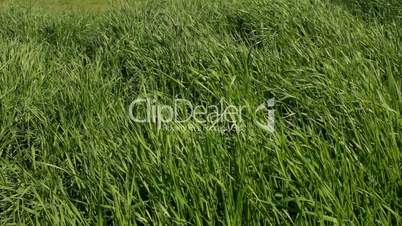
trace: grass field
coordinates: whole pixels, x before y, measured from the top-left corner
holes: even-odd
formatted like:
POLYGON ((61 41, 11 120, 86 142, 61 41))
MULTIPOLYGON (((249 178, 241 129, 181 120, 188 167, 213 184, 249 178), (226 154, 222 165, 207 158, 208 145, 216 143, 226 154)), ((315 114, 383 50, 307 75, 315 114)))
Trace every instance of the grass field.
MULTIPOLYGON (((80 1, 3 1, 0 12, 0 225, 306 225, 402 225, 402 3, 398 0, 299 0, 214 0, 80 1), (145 123, 135 122, 129 114, 146 115, 147 107, 130 108, 137 98, 152 98, 158 105, 173 106, 177 99, 185 99, 197 106, 245 106, 240 114, 211 127, 194 120, 183 122, 161 122, 169 114, 163 111, 156 120, 145 123), (275 131, 268 131, 254 122, 267 121, 267 114, 254 111, 262 102, 265 107, 273 97, 276 102, 268 104, 271 122, 274 115, 275 131)), ((186 115, 187 108, 177 114, 186 115)))

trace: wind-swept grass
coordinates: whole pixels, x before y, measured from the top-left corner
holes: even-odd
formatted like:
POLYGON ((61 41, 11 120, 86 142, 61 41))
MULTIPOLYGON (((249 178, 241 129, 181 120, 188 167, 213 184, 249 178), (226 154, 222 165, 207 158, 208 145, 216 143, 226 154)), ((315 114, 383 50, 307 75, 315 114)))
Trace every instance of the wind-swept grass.
POLYGON ((246 0, 222 1, 173 0, 119 3, 119 9, 90 14, 68 11, 41 13, 22 6, 5 9, 0 15, 0 224, 43 225, 143 225, 186 225, 287 225, 291 224, 308 225, 396 225, 401 224, 402 201, 401 158, 402 107, 401 80, 402 63, 400 14, 384 20, 380 14, 370 14, 370 21, 348 9, 348 4, 332 1, 246 0), (220 131, 159 130, 154 123, 142 124, 131 121, 127 109, 134 99, 147 96, 157 96, 160 102, 170 104, 178 97, 206 107, 223 101, 228 104, 248 106, 243 115, 246 119, 254 118, 252 108, 275 96, 275 133, 269 133, 247 121, 242 131, 220 131))
POLYGON ((11 0, 13 1, 7 0, 0 0, 0 9, 7 9, 11 7, 15 7, 16 6, 26 8, 30 10, 51 12, 79 12, 83 13, 94 12, 101 12, 106 11, 110 9, 114 6, 118 5, 123 1, 117 0, 11 0))

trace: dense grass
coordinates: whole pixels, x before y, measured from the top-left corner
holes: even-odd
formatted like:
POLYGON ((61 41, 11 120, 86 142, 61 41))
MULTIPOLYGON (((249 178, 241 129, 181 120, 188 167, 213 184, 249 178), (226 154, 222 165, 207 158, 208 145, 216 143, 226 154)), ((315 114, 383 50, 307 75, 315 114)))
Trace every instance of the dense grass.
MULTIPOLYGON (((238 225, 259 224, 400 225, 402 208, 401 152, 402 108, 401 80, 402 64, 401 4, 397 0, 384 7, 382 1, 357 1, 355 5, 347 1, 233 0, 229 1, 189 0, 170 0, 121 3, 108 3, 117 9, 101 12, 83 13, 37 7, 35 11, 28 6, 7 7, 0 13, 0 224, 71 225, 82 224, 115 225, 156 224, 238 225), (228 104, 255 106, 272 97, 276 98, 276 131, 271 134, 246 121, 244 130, 220 132, 204 130, 193 132, 185 129, 159 130, 155 124, 140 124, 131 121, 126 110, 133 99, 150 95, 158 97, 162 103, 171 103, 177 96, 205 106, 219 103, 222 98, 228 104)), ((244 114, 248 118, 255 117, 249 108, 244 114)))
POLYGON ((34 10, 35 11, 39 10, 43 12, 43 9, 46 13, 53 12, 63 12, 67 11, 72 12, 72 11, 77 12, 86 12, 84 13, 93 12, 101 12, 110 9, 114 6, 119 6, 124 1, 120 0, 0 0, 0 9, 8 9, 11 7, 22 7, 28 9, 30 11, 34 10))

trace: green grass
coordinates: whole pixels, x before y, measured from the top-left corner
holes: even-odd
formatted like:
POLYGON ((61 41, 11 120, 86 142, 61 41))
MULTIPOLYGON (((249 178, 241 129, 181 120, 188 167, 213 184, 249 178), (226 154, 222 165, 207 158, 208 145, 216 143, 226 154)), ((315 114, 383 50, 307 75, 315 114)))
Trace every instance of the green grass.
POLYGON ((37 2, 34 10, 23 4, 6 6, 0 13, 0 225, 187 225, 401 225, 402 199, 402 117, 402 48, 401 3, 395 0, 384 6, 382 1, 360 1, 356 4, 339 0, 301 0, 296 2, 288 0, 178 0, 160 1, 107 2, 112 8, 87 14, 62 5, 63 10, 53 10, 37 2), (159 130, 154 123, 142 124, 131 121, 127 110, 133 99, 155 95, 161 103, 171 104, 175 98, 183 98, 204 106, 217 104, 223 99, 226 104, 246 105, 244 130, 220 132, 204 130, 195 132, 184 129, 159 130), (254 116, 252 109, 272 97, 276 98, 275 112, 276 132, 269 133, 249 122, 254 116))
POLYGON ((14 1, 8 0, 0 0, 0 9, 6 9, 17 6, 20 7, 29 8, 27 9, 43 12, 43 11, 50 12, 63 12, 67 11, 72 12, 70 11, 81 12, 101 12, 106 11, 110 9, 115 5, 119 5, 122 1, 118 0, 12 0, 14 1))

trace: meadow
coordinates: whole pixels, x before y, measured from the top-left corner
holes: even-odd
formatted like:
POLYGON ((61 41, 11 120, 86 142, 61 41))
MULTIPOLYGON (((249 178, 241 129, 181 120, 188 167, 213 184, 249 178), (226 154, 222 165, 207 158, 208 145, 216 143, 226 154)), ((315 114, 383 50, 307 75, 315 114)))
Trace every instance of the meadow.
MULTIPOLYGON (((13 1, 1 0, 0 5, 0 225, 402 225, 402 2, 398 0, 298 0, 129 0, 125 1, 89 0, 47 0, 13 1), (152 121, 140 124, 130 119, 130 104, 136 99, 151 98, 167 107, 173 105, 177 99, 185 99, 197 106, 244 106, 240 129, 228 129, 237 121, 229 120, 219 123, 220 129, 208 129, 194 119, 185 123, 152 121), (262 103, 267 104, 275 119, 274 131, 265 130, 253 122, 266 120, 266 115, 253 111, 262 103), (175 128, 164 128, 166 123, 175 128)), ((131 109, 137 115, 146 115, 146 108, 131 109)))

